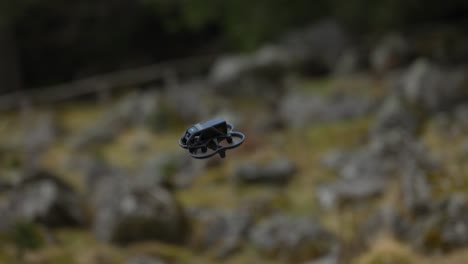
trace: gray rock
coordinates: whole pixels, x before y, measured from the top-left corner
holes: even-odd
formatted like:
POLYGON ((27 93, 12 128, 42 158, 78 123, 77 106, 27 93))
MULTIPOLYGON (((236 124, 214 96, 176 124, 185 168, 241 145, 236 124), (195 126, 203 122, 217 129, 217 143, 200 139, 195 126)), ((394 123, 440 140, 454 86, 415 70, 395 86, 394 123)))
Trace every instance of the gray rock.
POLYGON ((209 77, 209 83, 218 91, 228 95, 267 96, 274 101, 282 92, 284 88, 282 82, 288 69, 301 68, 316 68, 316 72, 333 71, 349 41, 342 29, 336 22, 327 20, 297 31, 287 35, 275 45, 268 45, 250 54, 246 54, 235 56, 227 56, 222 58, 214 64, 209 77))
POLYGON ((405 38, 399 34, 394 33, 386 36, 380 41, 372 52, 370 60, 372 68, 375 72, 380 73, 385 73, 389 71, 400 67, 404 65, 409 59, 410 49, 409 44, 405 38))
POLYGON ((43 152, 55 141, 59 134, 59 128, 54 117, 50 114, 45 114, 40 116, 33 122, 26 127, 25 133, 23 137, 23 144, 26 155, 26 159, 25 165, 33 169, 38 166, 38 160, 43 152))
POLYGON ((296 262, 316 259, 324 256, 331 252, 336 242, 333 236, 316 222, 306 218, 295 218, 282 215, 277 215, 259 222, 250 232, 249 236, 250 240, 254 247, 262 253, 268 255, 295 261, 296 262))
POLYGON ((105 241, 110 241, 122 244, 127 244, 135 241, 150 240, 152 239, 172 243, 178 243, 183 242, 188 231, 183 212, 179 205, 167 190, 160 188, 137 188, 133 186, 130 177, 122 175, 118 175, 101 181, 93 199, 93 204, 95 211, 93 229, 98 239, 105 241))
POLYGON ((419 107, 420 109, 429 113, 439 112, 448 108, 452 108, 464 100, 468 98, 468 92, 466 79, 467 75, 466 69, 457 69, 451 70, 443 69, 425 60, 420 59, 413 63, 401 79, 397 88, 401 93, 404 99, 415 107, 419 107))
POLYGON ((405 208, 412 210, 421 206, 423 207, 430 203, 432 195, 431 191, 431 187, 428 182, 426 172, 413 163, 409 163, 411 164, 406 165, 401 175, 401 186, 404 204, 405 208))
POLYGON ((4 216, 14 221, 31 221, 40 223, 52 227, 74 226, 79 225, 84 223, 84 217, 82 209, 82 201, 72 188, 54 176, 46 172, 38 172, 21 182, 11 192, 7 197, 6 215, 4 216))
POLYGON ((333 72, 336 75, 344 75, 353 74, 358 72, 364 69, 366 65, 366 59, 364 55, 362 54, 363 52, 358 49, 353 48, 355 49, 348 49, 342 54, 337 62, 333 72))
POLYGON ((396 208, 386 207, 379 210, 359 229, 360 236, 367 244, 372 243, 374 238, 381 232, 389 232, 393 233, 395 237, 408 243, 415 249, 428 253, 445 253, 468 245, 468 204, 466 198, 462 195, 456 193, 451 196, 442 200, 434 200, 428 201, 424 208, 411 208, 403 213, 396 208))
POLYGON ((415 248, 428 252, 447 252, 459 248, 466 247, 468 244, 468 205, 465 198, 456 194, 436 204, 425 214, 413 216, 411 223, 411 231, 406 238, 415 248))
POLYGON ((340 57, 348 47, 350 41, 342 28, 335 21, 329 20, 324 20, 315 24, 287 35, 280 43, 280 46, 284 48, 296 61, 306 64, 314 64, 318 67, 330 71, 335 69, 340 57))
POLYGON ((279 107, 279 116, 287 125, 295 127, 300 127, 319 122, 330 122, 350 119, 366 115, 368 113, 373 109, 373 103, 370 99, 348 95, 340 94, 328 97, 312 95, 308 95, 297 93, 289 93, 282 101, 279 107))
POLYGON ((386 186, 386 180, 378 177, 367 178, 363 177, 358 177, 360 178, 338 180, 338 181, 318 187, 316 193, 321 205, 327 208, 332 208, 344 203, 359 202, 376 196, 382 193, 386 186))
POLYGON ((292 162, 287 159, 278 159, 266 165, 261 165, 253 163, 246 163, 236 168, 233 176, 235 181, 240 183, 261 184, 279 184, 281 185, 286 184, 289 182, 296 171, 296 165, 292 162))
POLYGON ((210 90, 207 90, 208 84, 203 81, 192 81, 185 83, 175 85, 167 88, 164 95, 165 102, 164 100, 165 106, 169 109, 168 114, 172 114, 188 123, 197 123, 208 118, 213 110, 213 103, 216 103, 215 96, 214 94, 209 94, 210 90), (205 96, 208 92, 210 101, 204 101, 205 96))
POLYGON ((351 159, 351 156, 349 152, 340 150, 333 150, 328 152, 327 152, 321 160, 321 165, 322 165, 327 168, 332 169, 338 170, 340 168, 351 159))
POLYGON ((385 133, 391 130, 395 130, 396 129, 405 133, 412 134, 416 132, 420 125, 420 121, 417 117, 399 97, 395 96, 391 96, 386 98, 381 108, 378 110, 376 119, 372 127, 371 133, 374 135, 385 133))
POLYGON ((78 132, 71 137, 68 142, 71 146, 78 149, 87 147, 96 144, 106 143, 113 140, 122 130, 130 126, 141 125, 145 123, 155 111, 158 111, 158 94, 150 92, 147 92, 142 94, 133 93, 126 96, 120 100, 117 104, 107 111, 94 123, 83 130, 78 132))
POLYGON ((137 175, 134 183, 138 186, 143 187, 150 187, 160 186, 171 189, 174 188, 182 188, 187 187, 192 183, 194 179, 202 170, 207 163, 194 160, 184 153, 182 154, 163 153, 149 158, 143 164, 141 169, 137 175))
POLYGON ((423 202, 430 196, 430 187, 425 179, 426 173, 432 172, 438 168, 437 162, 428 152, 421 143, 405 134, 398 131, 391 131, 373 138, 368 144, 353 152, 336 152, 334 160, 328 161, 329 165, 332 169, 336 170, 340 178, 334 182, 324 185, 317 189, 317 197, 323 206, 329 208, 347 201, 362 201, 368 198, 379 194, 384 191, 387 182, 392 179, 394 175, 401 175, 401 183, 404 193, 407 193, 407 205, 410 206, 423 202))
POLYGON ((33 152, 44 150, 46 148, 55 140, 59 133, 59 129, 57 124, 56 124, 55 120, 51 114, 46 114, 38 117, 38 119, 33 123, 32 127, 28 128, 24 136, 24 145, 26 150, 33 152))
POLYGON ((192 221, 195 225, 194 229, 195 231, 192 236, 192 244, 196 249, 205 251, 208 250, 214 252, 215 256, 222 259, 231 255, 241 248, 248 230, 250 227, 252 220, 250 212, 243 210, 223 211, 219 210, 200 209, 196 210, 193 210, 191 214, 192 221))
POLYGON ((237 82, 241 79, 255 72, 264 72, 274 68, 285 68, 292 62, 285 50, 277 46, 270 45, 261 48, 254 53, 234 56, 226 56, 219 59, 214 65, 210 74, 210 82, 214 85, 220 88, 228 84, 237 82))
POLYGON ((444 136, 450 137, 454 137, 461 136, 468 132, 468 104, 461 104, 450 111, 439 113, 433 118, 433 122, 434 128, 439 133, 444 136))
POLYGON ((64 161, 63 167, 67 170, 77 172, 81 176, 81 180, 82 184, 86 187, 87 194, 92 194, 96 189, 100 181, 105 178, 113 175, 118 173, 118 169, 111 166, 101 159, 99 158, 84 154, 82 155, 71 155, 67 157, 64 161))
POLYGON ((408 236, 411 227, 409 221, 403 217, 397 209, 390 206, 385 206, 380 208, 368 218, 368 220, 359 228, 358 232, 359 240, 363 241, 366 245, 370 245, 383 233, 387 233, 394 234, 396 238, 403 239, 408 236))

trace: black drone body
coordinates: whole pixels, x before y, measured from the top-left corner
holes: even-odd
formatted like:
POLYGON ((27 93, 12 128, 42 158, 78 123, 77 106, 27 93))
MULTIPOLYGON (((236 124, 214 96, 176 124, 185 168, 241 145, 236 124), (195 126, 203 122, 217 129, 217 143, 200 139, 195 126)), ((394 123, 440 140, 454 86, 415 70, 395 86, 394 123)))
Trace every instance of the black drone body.
POLYGON ((233 131, 233 126, 221 118, 216 118, 214 119, 196 124, 189 128, 179 140, 179 144, 183 149, 188 149, 191 156, 198 159, 205 159, 213 156, 219 154, 221 158, 225 157, 226 150, 235 148, 241 145, 246 137, 242 133, 233 131))

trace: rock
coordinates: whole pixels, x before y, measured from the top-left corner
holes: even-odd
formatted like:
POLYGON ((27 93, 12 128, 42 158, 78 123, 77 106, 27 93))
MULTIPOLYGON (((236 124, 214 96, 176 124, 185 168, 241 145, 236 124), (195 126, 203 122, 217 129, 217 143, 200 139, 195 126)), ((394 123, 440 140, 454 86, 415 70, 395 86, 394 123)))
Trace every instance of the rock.
POLYGON ((223 211, 217 210, 198 209, 193 211, 191 215, 192 221, 194 225, 193 229, 192 242, 191 244, 198 250, 204 251, 209 250, 214 253, 217 258, 223 259, 231 255, 241 248, 248 230, 252 222, 251 215, 248 211, 244 210, 223 211))
POLYGON ((142 187, 149 187, 149 188, 158 186, 168 188, 168 189, 188 187, 205 166, 206 163, 193 160, 192 158, 184 153, 182 154, 170 154, 165 153, 150 157, 144 162, 140 171, 137 175, 135 181, 135 185, 142 187))
MULTIPOLYGON (((403 170, 401 177, 402 190, 403 200, 405 208, 412 210, 416 210, 416 208, 425 207, 431 202, 431 188, 429 184, 427 179, 426 172, 413 163, 409 163, 403 170)), ((405 166, 404 164, 401 165, 405 166)))
POLYGON ((407 236, 411 228, 410 224, 396 209, 391 206, 383 206, 370 216, 366 222, 359 228, 358 232, 359 240, 364 242, 366 246, 367 245, 372 245, 378 237, 382 234, 388 233, 393 234, 396 238, 403 239, 407 236))
POLYGON ((332 169, 338 170, 340 168, 347 162, 348 162, 351 157, 350 153, 346 151, 338 150, 335 149, 328 152, 324 155, 321 160, 321 165, 322 165, 327 168, 332 169))
POLYGON ((40 116, 33 124, 31 128, 28 128, 24 136, 24 143, 25 149, 29 152, 34 152, 41 151, 48 147, 55 139, 59 133, 59 128, 51 114, 46 114, 40 116))
POLYGON ((381 108, 378 110, 376 119, 372 126, 371 133, 374 135, 378 135, 387 132, 391 130, 398 130, 411 135, 411 134, 415 134, 420 125, 420 121, 414 113, 408 109, 408 106, 403 103, 402 99, 396 96, 391 96, 386 98, 381 108))
POLYGON ((263 47, 253 53, 234 56, 227 56, 220 59, 215 63, 210 73, 209 82, 220 93, 230 95, 257 96, 268 97, 267 101, 276 100, 282 93, 284 89, 282 82, 288 69, 301 68, 306 71, 323 72, 332 71, 338 62, 343 52, 347 48, 348 40, 346 35, 341 28, 336 22, 327 20, 287 35, 276 44, 263 47))
POLYGON ((380 41, 372 52, 370 57, 372 69, 376 72, 381 74, 389 72, 389 71, 403 66, 409 60, 410 50, 409 44, 405 38, 399 34, 394 33, 386 36, 380 41))
POLYGON ((55 120, 51 114, 45 114, 38 117, 39 118, 27 126, 24 136, 23 143, 27 161, 24 163, 33 170, 38 164, 38 160, 43 152, 52 144, 57 137, 59 133, 59 128, 55 120))
POLYGON ((95 123, 73 135, 69 140, 69 144, 73 147, 78 149, 88 147, 97 144, 106 143, 112 140, 124 129, 133 125, 141 125, 145 123, 155 111, 158 111, 158 94, 150 92, 148 92, 141 94, 133 93, 128 95, 123 98, 114 106, 103 114, 95 123))
POLYGON ((278 159, 266 165, 261 165, 253 163, 246 163, 236 168, 233 176, 236 181, 240 183, 255 184, 277 184, 281 185, 286 184, 289 182, 296 171, 296 165, 292 162, 287 159, 278 159))
POLYGON ((366 60, 365 56, 361 50, 354 48, 352 49, 348 49, 342 54, 337 62, 333 72, 336 75, 346 75, 353 74, 365 69, 366 65, 366 60))
POLYGON ((318 187, 316 193, 321 205, 327 208, 332 208, 340 204, 361 201, 374 197, 382 193, 386 185, 385 179, 377 177, 368 178, 360 177, 359 178, 338 180, 338 181, 318 187))
POLYGON ((322 69, 328 71, 335 69, 340 57, 347 48, 350 41, 342 28, 335 21, 329 20, 324 20, 310 26, 287 35, 280 41, 280 45, 298 63, 313 65, 318 69, 322 69))
POLYGON ((340 94, 328 97, 301 94, 299 93, 291 93, 284 98, 279 107, 279 116, 287 125, 295 127, 300 127, 319 122, 331 122, 355 118, 365 115, 371 111, 373 107, 373 103, 370 99, 348 95, 340 94))
POLYGON ((468 246, 468 204, 466 198, 460 194, 454 194, 447 198, 440 200, 431 200, 426 203, 424 211, 419 208, 415 208, 407 210, 403 213, 394 208, 388 207, 382 208, 369 218, 369 221, 360 228, 360 237, 369 244, 373 242, 379 232, 391 232, 395 237, 408 243, 414 248, 425 253, 446 253, 456 249, 468 246))
POLYGON ((420 250, 428 252, 448 252, 455 249, 468 246, 468 204, 463 196, 455 194, 447 199, 435 204, 429 212, 423 215, 415 215, 411 223, 411 231, 406 239, 410 241, 414 247, 420 250))
POLYGON ((397 89, 402 95, 404 99, 411 105, 429 113, 433 113, 452 108, 468 98, 467 79, 467 73, 465 69, 455 69, 453 70, 443 69, 425 60, 420 59, 413 63, 401 79, 397 89))
POLYGON ((227 56, 220 59, 215 63, 210 74, 209 81, 210 85, 215 88, 217 94, 232 96, 255 97, 261 96, 263 101, 270 102, 275 101, 282 93, 284 88, 283 81, 286 69, 290 67, 291 61, 288 54, 282 49, 276 46, 265 46, 254 53, 234 56, 227 56))
POLYGON ((142 255, 140 256, 134 256, 128 259, 125 263, 128 264, 163 264, 168 263, 161 259, 153 257, 142 255))
POLYGON ((123 175, 118 175, 101 181, 97 190, 93 201, 95 212, 93 228, 96 235, 100 240, 114 242, 120 244, 126 244, 137 241, 151 240, 152 239, 170 243, 178 243, 183 242, 188 231, 183 212, 179 205, 168 191, 159 187, 151 188, 137 188, 130 182, 131 178, 123 175))
POLYGON ((78 154, 76 155, 71 155, 66 157, 63 163, 64 169, 78 173, 81 177, 81 182, 86 188, 86 193, 90 194, 94 193, 100 181, 107 177, 111 177, 113 175, 119 172, 117 168, 111 166, 101 159, 100 158, 85 154, 80 155, 78 154))
POLYGON ((401 175, 401 183, 407 193, 408 202, 411 206, 425 200, 429 196, 428 191, 430 188, 425 178, 426 172, 432 172, 438 168, 437 162, 428 152, 422 144, 412 137, 397 131, 391 131, 373 138, 368 144, 355 151, 343 152, 335 151, 335 155, 327 158, 336 160, 328 161, 330 167, 338 172, 339 179, 334 182, 323 185, 317 189, 317 195, 319 200, 324 207, 329 208, 346 201, 361 201, 365 198, 371 197, 379 194, 384 191, 387 182, 392 179, 394 175, 401 175))
POLYGON ((23 221, 36 222, 51 227, 76 226, 84 223, 84 218, 81 200, 71 187, 54 176, 46 172, 38 172, 18 184, 7 197, 7 210, 8 218, 14 221, 23 221))
POLYGON ((465 135, 468 131, 468 104, 461 104, 450 111, 439 113, 433 118, 433 122, 434 128, 438 130, 436 131, 446 137, 455 137, 465 135))
POLYGON ((167 88, 164 95, 165 102, 164 100, 165 105, 168 109, 168 114, 174 114, 185 122, 188 123, 194 124, 204 120, 208 119, 212 111, 213 103, 216 103, 215 96, 216 95, 210 94, 210 103, 204 100, 205 94, 210 91, 206 89, 208 84, 202 81, 193 81, 182 84, 178 84, 167 88))
POLYGON ((216 86, 220 86, 232 83, 237 82, 244 77, 249 76, 251 73, 264 71, 264 72, 277 67, 280 68, 286 68, 290 63, 290 59, 283 49, 277 46, 270 45, 261 48, 254 53, 234 56, 226 56, 219 59, 214 65, 210 74, 210 83, 216 86))
POLYGON ((334 238, 329 232, 324 229, 316 222, 306 218, 297 218, 281 215, 275 215, 258 223, 250 232, 249 237, 251 242, 256 249, 262 253, 268 256, 287 259, 291 261, 297 262, 316 259, 324 256, 331 252, 336 243, 334 238))

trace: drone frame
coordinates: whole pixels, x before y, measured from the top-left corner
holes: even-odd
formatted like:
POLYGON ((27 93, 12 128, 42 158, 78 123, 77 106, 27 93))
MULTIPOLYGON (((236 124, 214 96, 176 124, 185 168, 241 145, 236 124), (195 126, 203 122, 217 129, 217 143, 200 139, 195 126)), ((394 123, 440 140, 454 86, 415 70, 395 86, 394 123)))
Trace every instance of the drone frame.
POLYGON ((221 119, 213 119, 216 121, 225 123, 226 127, 226 131, 221 131, 215 127, 211 126, 200 131, 194 133, 190 133, 189 128, 179 140, 179 145, 183 148, 189 150, 189 154, 194 158, 199 159, 204 159, 209 158, 217 154, 219 154, 221 158, 225 158, 227 150, 236 148, 242 144, 245 138, 244 134, 237 132, 233 131, 233 124, 228 123, 221 119), (207 132, 216 135, 208 138, 202 138, 202 134, 207 132), (234 143, 233 138, 239 138, 241 141, 234 143), (229 145, 221 145, 225 140, 229 145), (199 149, 202 153, 206 153, 208 154, 198 154, 199 149), (213 152, 207 153, 208 149, 212 150, 213 152), (187 139, 187 134, 189 136, 187 139))

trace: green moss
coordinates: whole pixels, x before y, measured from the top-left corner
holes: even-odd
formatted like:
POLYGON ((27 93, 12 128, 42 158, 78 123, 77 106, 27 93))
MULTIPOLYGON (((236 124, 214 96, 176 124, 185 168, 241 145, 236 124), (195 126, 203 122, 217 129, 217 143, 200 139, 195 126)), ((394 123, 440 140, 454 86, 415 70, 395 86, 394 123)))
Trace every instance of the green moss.
POLYGON ((14 226, 11 235, 12 239, 17 247, 20 251, 31 249, 36 249, 40 248, 43 244, 43 238, 38 226, 35 223, 19 221, 14 226))
POLYGON ((333 90, 333 85, 332 79, 328 78, 319 78, 317 79, 311 79, 303 81, 300 85, 299 88, 305 92, 320 95, 326 95, 330 94, 333 90))

